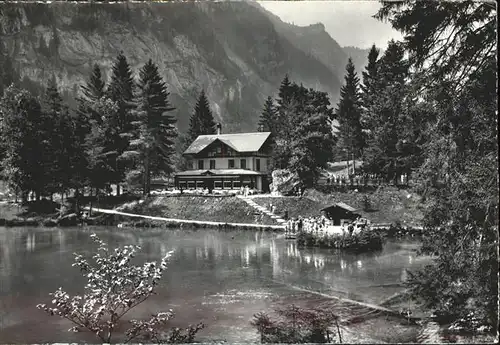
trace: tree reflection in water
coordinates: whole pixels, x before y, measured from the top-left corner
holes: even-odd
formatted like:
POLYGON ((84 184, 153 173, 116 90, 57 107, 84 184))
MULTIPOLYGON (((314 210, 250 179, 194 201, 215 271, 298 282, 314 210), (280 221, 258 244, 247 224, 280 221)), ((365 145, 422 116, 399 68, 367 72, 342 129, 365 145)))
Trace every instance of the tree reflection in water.
MULTIPOLYGON (((142 230, 122 228, 87 228, 61 229, 27 228, 10 229, 0 228, 0 304, 8 297, 12 299, 12 307, 8 306, 9 322, 31 329, 30 333, 46 334, 46 341, 78 339, 69 338, 63 324, 46 323, 46 316, 33 312, 35 305, 60 286, 68 286, 68 290, 78 290, 81 285, 71 265, 73 252, 90 253, 95 249, 91 244, 89 238, 90 231, 95 232, 112 247, 125 244, 139 244, 142 248, 136 260, 154 260, 175 249, 169 269, 165 273, 165 283, 152 305, 146 306, 140 312, 145 315, 160 305, 180 306, 195 320, 206 314, 212 323, 206 328, 212 332, 221 331, 231 325, 246 332, 254 332, 246 320, 270 303, 262 300, 266 295, 276 303, 287 296, 291 298, 314 299, 314 295, 298 292, 290 287, 302 287, 308 290, 321 292, 327 295, 350 296, 354 299, 383 300, 398 291, 369 287, 377 284, 396 283, 404 279, 403 269, 425 264, 421 259, 414 260, 412 250, 395 246, 389 247, 377 255, 351 255, 326 249, 299 249, 294 241, 285 240, 277 234, 257 231, 177 230, 154 229, 142 230), (209 300, 216 295, 221 297, 209 300)), ((5 333, 3 329, 1 334, 13 335, 6 340, 23 343, 40 342, 38 338, 21 337, 19 331, 13 329, 5 333)))

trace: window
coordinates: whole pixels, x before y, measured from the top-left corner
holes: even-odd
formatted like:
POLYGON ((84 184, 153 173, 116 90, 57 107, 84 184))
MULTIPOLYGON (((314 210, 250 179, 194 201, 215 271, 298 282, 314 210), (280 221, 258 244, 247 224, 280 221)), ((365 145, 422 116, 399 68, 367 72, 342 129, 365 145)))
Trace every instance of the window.
POLYGON ((214 189, 222 189, 222 182, 221 180, 218 180, 214 181, 214 189))
POLYGON ((240 168, 242 169, 246 169, 246 159, 241 159, 240 162, 240 168))
POLYGON ((202 160, 198 160, 198 168, 199 170, 203 170, 204 168, 204 161, 202 160))
POLYGON ((234 159, 229 159, 228 162, 228 168, 231 169, 235 167, 235 163, 234 159))
POLYGON ((230 180, 224 180, 223 187, 225 189, 232 189, 232 181, 230 180))
POLYGON ((216 160, 210 160, 210 169, 215 169, 216 165, 216 160))
POLYGON ((221 147, 219 145, 216 149, 216 152, 220 154, 222 151, 221 147))
POLYGON ((188 161, 187 165, 187 169, 189 170, 193 170, 194 168, 193 161, 189 160, 191 161, 188 161))
POLYGON ((260 171, 261 168, 260 163, 260 159, 256 159, 256 171, 260 171))

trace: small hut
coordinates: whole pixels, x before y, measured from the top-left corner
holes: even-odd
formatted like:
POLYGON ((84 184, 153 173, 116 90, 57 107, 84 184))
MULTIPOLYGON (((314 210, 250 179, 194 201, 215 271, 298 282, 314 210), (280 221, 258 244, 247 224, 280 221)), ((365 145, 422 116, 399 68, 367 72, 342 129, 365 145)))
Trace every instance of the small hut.
POLYGON ((359 213, 356 213, 356 209, 342 202, 339 202, 327 207, 320 209, 326 217, 332 221, 334 226, 338 226, 342 225, 345 221, 353 221, 357 219, 357 218, 361 216, 359 213))

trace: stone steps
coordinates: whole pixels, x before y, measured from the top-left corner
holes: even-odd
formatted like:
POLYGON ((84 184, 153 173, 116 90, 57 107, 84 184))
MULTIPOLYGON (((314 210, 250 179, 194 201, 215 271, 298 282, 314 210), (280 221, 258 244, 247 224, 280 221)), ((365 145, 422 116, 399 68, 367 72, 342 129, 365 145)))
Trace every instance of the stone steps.
POLYGON ((242 196, 236 196, 246 202, 247 204, 255 209, 260 212, 263 213, 268 216, 275 220, 277 223, 281 224, 286 222, 284 219, 279 216, 274 214, 265 207, 254 202, 251 198, 242 196))

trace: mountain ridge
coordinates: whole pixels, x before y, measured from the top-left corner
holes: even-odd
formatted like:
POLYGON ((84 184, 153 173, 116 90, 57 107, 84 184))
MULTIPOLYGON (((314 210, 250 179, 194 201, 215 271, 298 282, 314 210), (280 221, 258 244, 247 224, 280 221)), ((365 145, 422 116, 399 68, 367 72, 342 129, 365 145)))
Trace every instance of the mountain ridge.
POLYGON ((159 65, 159 70, 169 88, 171 103, 175 106, 180 131, 186 131, 199 89, 205 88, 216 120, 223 123, 226 131, 238 132, 255 130, 263 103, 267 96, 274 96, 284 75, 288 73, 292 80, 329 93, 333 107, 337 101, 344 67, 338 64, 346 58, 338 44, 325 32, 322 23, 307 28, 293 27, 275 18, 271 19, 261 6, 241 1, 214 3, 148 3, 55 5, 19 3, 0 4, 0 33, 10 55, 15 62, 23 78, 44 86, 51 75, 55 75, 65 95, 74 95, 87 79, 93 62, 100 64, 104 77, 109 78, 112 64, 117 54, 123 50, 136 76, 140 67, 150 58, 159 65), (304 44, 306 40, 314 41, 309 50, 304 44), (322 42, 331 48, 318 49, 322 42), (335 61, 328 64, 330 58, 335 61))

